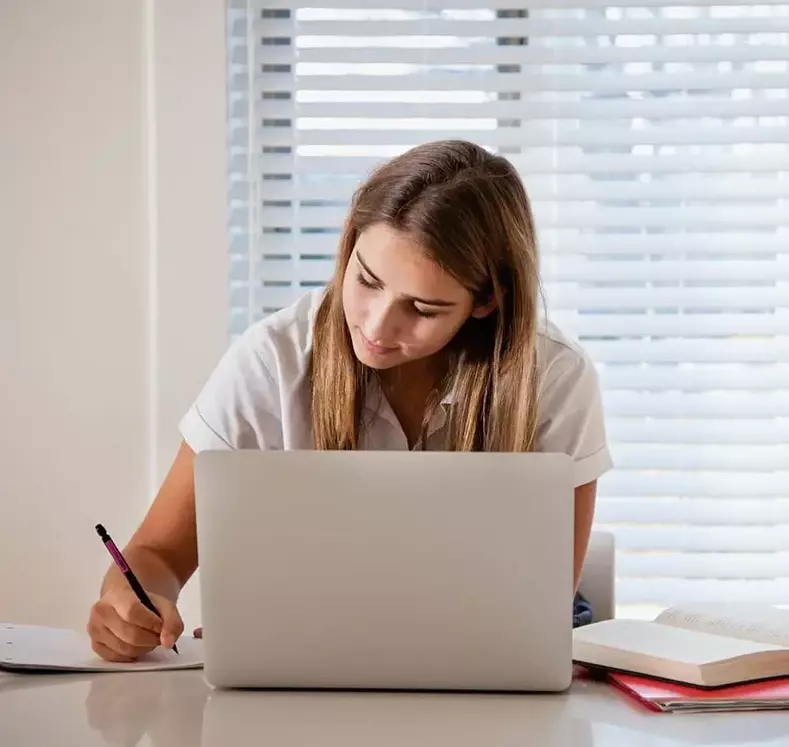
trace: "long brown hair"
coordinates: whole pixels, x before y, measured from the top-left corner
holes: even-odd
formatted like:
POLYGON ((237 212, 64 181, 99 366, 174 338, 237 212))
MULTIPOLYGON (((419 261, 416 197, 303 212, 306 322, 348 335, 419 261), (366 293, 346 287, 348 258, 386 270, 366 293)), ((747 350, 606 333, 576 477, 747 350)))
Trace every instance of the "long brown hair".
POLYGON ((470 142, 453 140, 422 144, 380 166, 355 192, 339 245, 335 272, 316 315, 310 373, 313 438, 316 449, 357 449, 363 425, 362 412, 373 372, 356 359, 342 306, 342 283, 359 234, 372 224, 383 223, 412 237, 434 261, 472 293, 477 304, 496 300, 496 309, 484 319, 469 318, 445 351, 450 358, 447 370, 451 372, 431 398, 424 423, 445 391, 454 393, 448 420, 446 449, 461 451, 530 451, 536 428, 536 336, 540 293, 537 246, 533 219, 525 188, 511 163, 470 142))

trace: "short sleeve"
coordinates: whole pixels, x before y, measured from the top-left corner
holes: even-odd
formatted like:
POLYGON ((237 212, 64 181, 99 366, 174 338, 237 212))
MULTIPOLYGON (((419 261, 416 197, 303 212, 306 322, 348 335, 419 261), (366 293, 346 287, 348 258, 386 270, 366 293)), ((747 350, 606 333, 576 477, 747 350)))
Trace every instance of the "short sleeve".
POLYGON ((225 353, 195 401, 180 423, 180 435, 193 451, 232 449, 281 449, 282 434, 279 391, 275 380, 269 371, 250 331, 238 338, 225 353))
POLYGON ((596 480, 613 466, 606 438, 603 409, 597 372, 593 363, 582 351, 551 342, 559 351, 548 361, 539 386, 538 415, 535 450, 541 452, 566 453, 575 460, 574 483, 576 487, 596 480))

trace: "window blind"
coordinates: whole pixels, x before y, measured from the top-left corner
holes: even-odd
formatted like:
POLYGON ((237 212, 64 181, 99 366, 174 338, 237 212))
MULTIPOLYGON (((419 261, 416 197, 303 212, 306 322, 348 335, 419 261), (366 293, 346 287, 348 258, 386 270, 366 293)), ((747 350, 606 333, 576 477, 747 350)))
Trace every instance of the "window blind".
POLYGON ((532 201, 540 237, 543 282, 552 319, 582 343, 599 366, 615 470, 601 481, 596 522, 617 534, 617 595, 620 615, 644 615, 684 599, 789 603, 789 3, 688 0, 536 0, 526 3, 468 0, 315 0, 306 6, 289 0, 230 1, 228 11, 230 270, 231 335, 328 280, 351 191, 375 164, 427 139, 467 138, 508 157, 519 169, 532 201))

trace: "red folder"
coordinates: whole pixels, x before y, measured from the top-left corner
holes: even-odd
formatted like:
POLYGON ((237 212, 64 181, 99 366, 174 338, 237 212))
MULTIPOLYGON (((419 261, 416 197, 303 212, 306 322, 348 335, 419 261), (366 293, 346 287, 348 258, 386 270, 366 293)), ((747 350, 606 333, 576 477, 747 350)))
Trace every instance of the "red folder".
POLYGON ((713 689, 703 689, 626 674, 612 673, 608 675, 609 681, 618 688, 653 711, 666 712, 701 713, 723 711, 776 710, 789 709, 789 678, 777 679, 713 689))

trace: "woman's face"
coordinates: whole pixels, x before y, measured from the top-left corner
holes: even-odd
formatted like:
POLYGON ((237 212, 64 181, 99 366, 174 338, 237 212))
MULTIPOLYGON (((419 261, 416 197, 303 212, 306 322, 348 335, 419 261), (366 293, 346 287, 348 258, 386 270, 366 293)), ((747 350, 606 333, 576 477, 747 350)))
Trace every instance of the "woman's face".
POLYGON ((381 370, 425 358, 441 350, 454 336, 471 315, 482 316, 490 312, 474 308, 472 294, 425 255, 425 251, 407 235, 379 222, 369 227, 359 236, 345 272, 342 295, 345 318, 349 328, 356 356, 364 365, 381 370))

